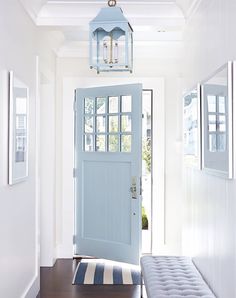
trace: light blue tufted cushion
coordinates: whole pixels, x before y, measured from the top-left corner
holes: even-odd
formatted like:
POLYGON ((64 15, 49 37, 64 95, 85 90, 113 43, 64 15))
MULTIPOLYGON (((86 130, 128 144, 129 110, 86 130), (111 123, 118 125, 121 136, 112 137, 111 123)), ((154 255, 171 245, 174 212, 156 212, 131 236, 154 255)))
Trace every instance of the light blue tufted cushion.
POLYGON ((216 298, 192 262, 190 258, 186 257, 162 256, 145 256, 141 258, 141 267, 145 285, 148 298, 199 298, 197 297, 206 298, 216 298))

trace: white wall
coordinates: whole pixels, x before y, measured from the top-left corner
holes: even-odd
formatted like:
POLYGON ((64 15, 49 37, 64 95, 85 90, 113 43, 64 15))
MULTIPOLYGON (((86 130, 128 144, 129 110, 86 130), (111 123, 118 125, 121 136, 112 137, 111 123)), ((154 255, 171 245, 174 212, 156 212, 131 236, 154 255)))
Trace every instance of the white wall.
POLYGON ((36 64, 35 45, 36 29, 22 8, 18 1, 3 1, 0 6, 0 18, 1 22, 0 31, 1 40, 0 55, 0 66, 1 70, 0 89, 0 137, 1 141, 0 152, 0 233, 1 237, 0 254, 0 277, 1 281, 0 286, 0 297, 18 298, 25 295, 31 285, 35 285, 34 290, 31 294, 33 296, 39 287, 39 281, 37 263, 38 259, 37 250, 36 217, 37 209, 35 188, 36 183, 35 164, 35 142, 36 138, 35 131, 36 64), (30 129, 29 140, 29 177, 25 182, 12 186, 8 186, 7 182, 8 164, 8 146, 7 142, 8 138, 8 103, 7 88, 8 84, 7 77, 9 70, 13 70, 18 77, 29 86, 30 94, 29 104, 30 114, 29 125, 30 129))
MULTIPOLYGON (((197 265, 219 298, 231 298, 236 297, 236 290, 235 286, 236 278, 236 248, 235 244, 236 236, 235 230, 236 226, 236 204, 235 200, 236 188, 236 180, 232 181, 212 176, 196 170, 190 169, 185 169, 185 195, 183 241, 184 253, 192 255, 197 265)), ((201 1, 197 11, 188 22, 185 37, 185 57, 184 64, 186 68, 186 76, 184 87, 186 89, 190 88, 198 82, 209 76, 212 72, 229 60, 236 59, 236 46, 235 37, 236 20, 235 16, 236 10, 236 4, 235 0, 212 0, 208 1, 201 1)))
POLYGON ((154 211, 157 217, 154 227, 154 241, 155 253, 181 254, 181 218, 180 218, 182 195, 181 182, 181 147, 180 143, 181 129, 179 115, 175 112, 181 110, 181 103, 178 99, 180 95, 181 84, 178 59, 155 59, 154 61, 148 59, 135 62, 135 71, 133 75, 125 74, 112 75, 110 74, 103 74, 97 75, 92 71, 89 68, 87 59, 58 58, 57 66, 57 139, 56 144, 57 150, 56 165, 57 171, 56 189, 57 195, 57 228, 58 256, 63 257, 71 257, 73 252, 72 247, 73 221, 74 204, 72 171, 73 167, 73 97, 75 88, 79 87, 139 82, 143 83, 144 88, 154 88, 154 141, 156 145, 154 151, 156 155, 154 169, 155 180, 154 193, 155 204, 154 211), (178 210, 178 213, 171 211, 178 210), (168 155, 164 154, 168 151, 168 155))
MULTIPOLYGON (((36 55, 42 56, 42 58, 51 61, 53 55, 48 48, 47 44, 41 45, 44 34, 39 31, 25 12, 18 0, 13 0, 9 1, 1 1, 0 8, 0 118, 0 226, 0 297, 14 298, 25 297, 35 297, 39 289, 39 254, 40 252, 39 243, 39 167, 37 163, 38 153, 36 146, 38 139, 36 132, 39 123, 38 104, 38 82, 37 84, 38 70, 36 64, 36 55), (7 185, 8 165, 8 71, 12 69, 17 77, 29 86, 30 95, 29 102, 29 175, 28 180, 13 186, 7 185)), ((47 62, 49 68, 53 63, 47 62)))

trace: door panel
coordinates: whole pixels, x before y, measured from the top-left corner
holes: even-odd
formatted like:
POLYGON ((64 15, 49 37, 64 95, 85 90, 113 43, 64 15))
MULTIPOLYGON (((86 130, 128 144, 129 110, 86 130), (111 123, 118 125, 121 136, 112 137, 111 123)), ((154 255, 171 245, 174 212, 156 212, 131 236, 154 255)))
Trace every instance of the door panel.
POLYGON ((126 198, 130 196, 129 190, 130 182, 131 164, 122 162, 86 162, 83 163, 83 175, 85 180, 89 179, 91 184, 93 185, 93 188, 88 184, 84 186, 83 200, 83 217, 84 215, 83 237, 89 239, 98 239, 106 241, 129 244, 131 243, 130 234, 130 221, 125 212, 119 213, 118 210, 127 210, 130 214, 130 201, 126 198), (104 191, 104 184, 109 185, 110 191, 104 191), (120 177, 119 182, 123 187, 119 187, 117 176, 120 177), (93 222, 89 221, 91 216, 93 218, 93 222), (94 190, 96 190, 96 195, 94 194, 94 190))
POLYGON ((75 229, 76 233, 75 254, 88 255, 137 264, 139 260, 141 237, 141 198, 139 193, 141 172, 141 152, 142 147, 141 140, 141 113, 142 85, 137 84, 133 85, 127 85, 80 89, 76 89, 75 153, 75 166, 77 175, 75 180, 76 200, 76 218, 75 229))

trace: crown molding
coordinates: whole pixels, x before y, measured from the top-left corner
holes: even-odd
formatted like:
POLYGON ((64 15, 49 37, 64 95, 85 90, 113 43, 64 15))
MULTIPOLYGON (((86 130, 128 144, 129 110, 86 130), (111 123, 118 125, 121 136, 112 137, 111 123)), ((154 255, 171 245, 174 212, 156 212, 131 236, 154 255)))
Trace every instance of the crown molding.
POLYGON ((33 21, 36 24, 38 16, 43 7, 47 4, 47 0, 20 0, 20 2, 25 10, 33 21))
MULTIPOLYGON (((91 17, 103 6, 106 1, 94 0, 90 0, 86 1, 82 0, 71 0, 67 1, 63 0, 20 0, 24 8, 36 25, 41 26, 67 26, 80 25, 80 19, 84 25, 85 20, 89 22, 91 17)), ((175 1, 171 0, 162 1, 152 0, 147 1, 139 0, 128 0, 124 1, 120 0, 119 2, 122 6, 126 14, 130 20, 141 22, 146 19, 150 25, 149 19, 156 23, 155 19, 158 19, 158 23, 162 20, 166 20, 162 22, 170 22, 172 27, 174 22, 177 22, 177 26, 186 21, 182 11, 175 1), (147 17, 144 13, 146 8, 147 17), (136 6, 136 9, 133 7, 136 6)))
POLYGON ((199 6, 202 1, 203 0, 188 0, 190 1, 190 5, 187 5, 187 6, 181 3, 181 0, 180 1, 176 0, 176 7, 177 5, 182 12, 184 16, 186 21, 190 19, 192 16, 197 10, 199 6))
MULTIPOLYGON (((140 5, 138 4, 145 5, 151 4, 154 5, 162 5, 171 4, 175 4, 175 1, 173 0, 157 1, 159 0, 150 0, 146 1, 142 0, 124 0, 126 1, 118 0, 118 4, 121 5, 119 4, 125 5, 123 4, 140 5)), ((47 3, 50 4, 91 4, 96 4, 103 5, 107 4, 107 1, 93 0, 87 0, 89 1, 81 0, 71 0, 67 1, 63 0, 48 0, 47 3)))
MULTIPOLYGON (((185 19, 183 18, 174 18, 162 17, 164 18, 156 17, 150 17, 146 16, 148 17, 129 17, 130 24, 131 23, 135 25, 133 26, 141 25, 145 24, 145 26, 154 26, 158 28, 174 27, 181 28, 185 25, 185 19)), ((39 26, 73 26, 88 26, 89 22, 92 19, 89 17, 66 16, 64 17, 45 17, 41 16, 36 18, 36 24, 39 26)))
POLYGON ((190 20, 194 14, 195 14, 199 7, 202 1, 203 0, 193 0, 192 3, 187 12, 187 20, 190 20))
POLYGON ((30 17, 35 24, 36 24, 37 18, 38 13, 31 7, 27 4, 26 3, 24 0, 20 0, 20 2, 24 9, 30 17))

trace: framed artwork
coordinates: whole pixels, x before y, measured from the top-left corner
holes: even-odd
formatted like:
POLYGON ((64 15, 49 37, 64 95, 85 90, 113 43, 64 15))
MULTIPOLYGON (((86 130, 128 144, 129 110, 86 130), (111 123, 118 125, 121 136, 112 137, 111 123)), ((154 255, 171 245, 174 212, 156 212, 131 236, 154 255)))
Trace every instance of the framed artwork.
POLYGON ((201 169, 201 110, 200 85, 198 85, 189 92, 184 95, 183 100, 183 117, 184 151, 184 157, 185 165, 192 167, 197 167, 195 168, 201 169))
POLYGON ((14 76, 14 74, 11 70, 9 73, 9 129, 8 138, 9 142, 8 161, 9 166, 8 177, 8 183, 11 185, 18 183, 25 180, 28 175, 28 99, 29 91, 27 86, 14 76))
POLYGON ((201 86, 202 106, 202 117, 203 121, 202 130, 203 137, 202 148, 203 155, 202 166, 204 170, 215 175, 227 178, 233 178, 233 102, 233 62, 228 62, 219 69, 208 79, 202 82, 201 86))

